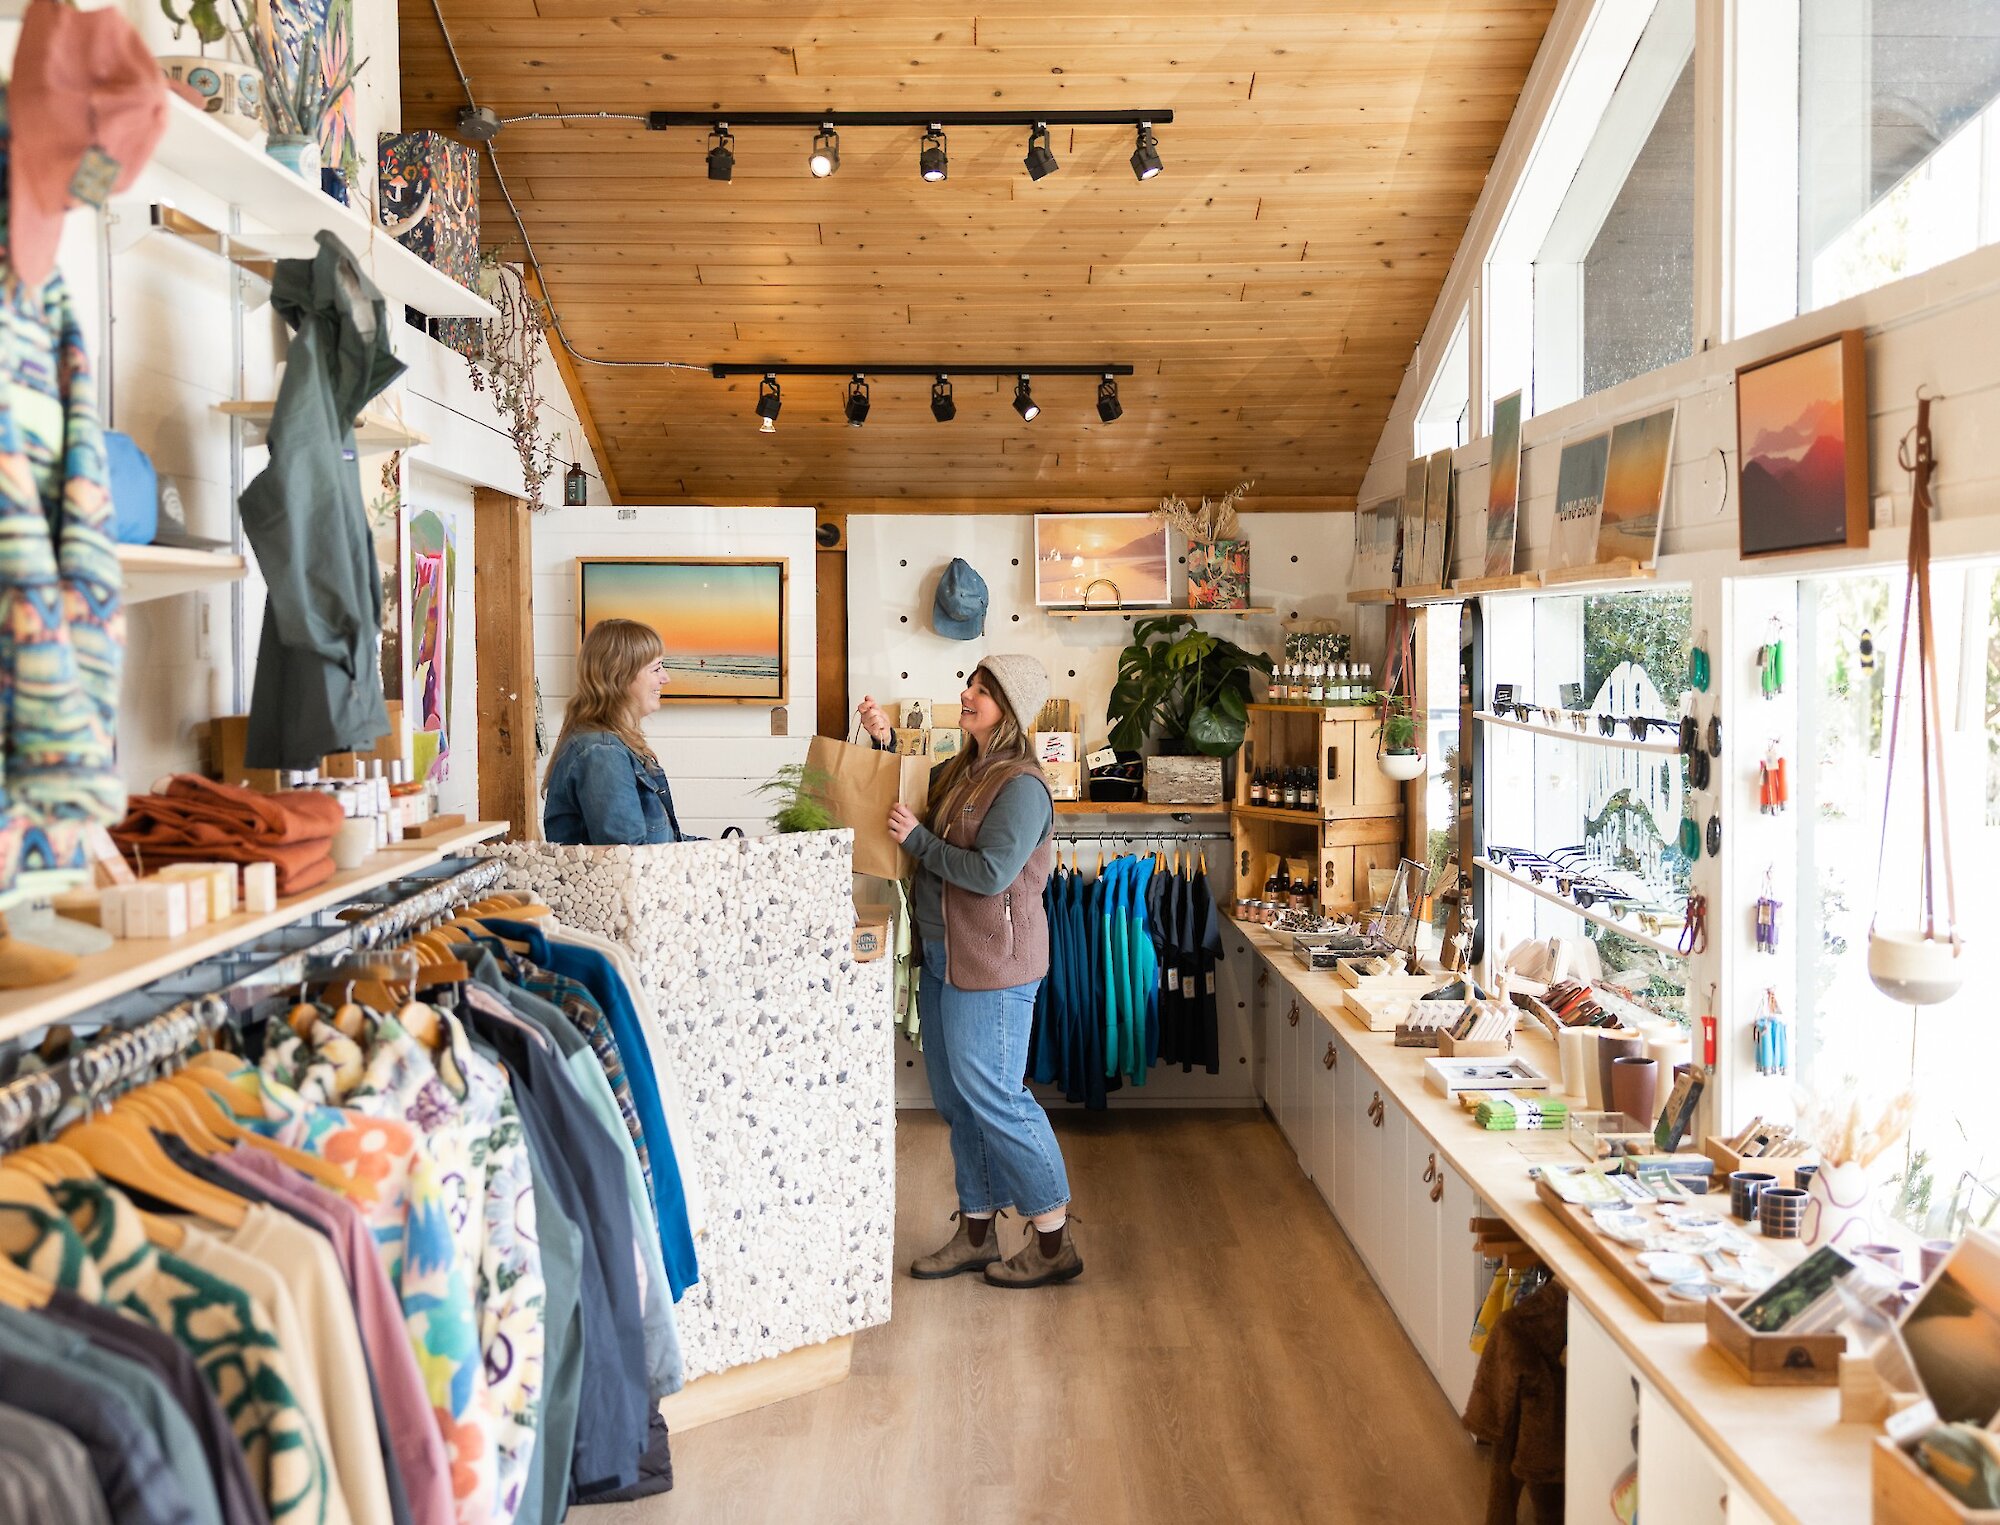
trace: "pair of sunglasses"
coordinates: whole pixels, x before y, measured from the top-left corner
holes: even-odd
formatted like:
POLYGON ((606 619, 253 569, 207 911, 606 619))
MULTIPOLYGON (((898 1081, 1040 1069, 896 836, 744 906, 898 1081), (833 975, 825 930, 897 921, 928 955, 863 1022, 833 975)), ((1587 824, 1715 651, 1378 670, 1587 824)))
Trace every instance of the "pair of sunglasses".
POLYGON ((1536 712, 1536 707, 1524 702, 1505 701, 1495 703, 1495 713, 1502 718, 1510 718, 1527 723, 1536 712))

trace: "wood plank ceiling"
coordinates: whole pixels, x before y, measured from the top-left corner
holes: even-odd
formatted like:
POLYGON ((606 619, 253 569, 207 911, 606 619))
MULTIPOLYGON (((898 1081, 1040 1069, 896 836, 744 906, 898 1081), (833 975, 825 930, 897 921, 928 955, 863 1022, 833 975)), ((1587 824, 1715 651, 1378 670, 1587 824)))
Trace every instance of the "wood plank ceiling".
MULTIPOLYGON (((510 123, 493 144, 572 344, 608 360, 939 364, 1132 363, 1119 421, 1100 424, 1088 378, 1049 378, 1034 388, 1043 414, 1027 425, 1011 410, 1011 380, 962 378, 955 422, 933 422, 924 378, 879 379, 865 428, 845 426, 838 378, 791 379, 776 434, 756 431, 756 379, 578 364, 582 396, 623 501, 991 511, 1149 502, 1165 489, 1193 496, 1254 477, 1256 507, 1349 508, 1544 31, 1554 0, 1054 0, 975 11, 910 0, 436 0, 477 102, 505 117, 537 112, 1173 108, 1175 122, 1157 131, 1166 172, 1140 184, 1129 167, 1130 127, 1056 129, 1057 175, 1030 182, 1022 129, 952 129, 948 181, 920 180, 916 129, 847 129, 836 176, 809 177, 807 130, 741 128, 732 184, 706 180, 706 131, 576 120, 510 123)), ((430 0, 400 0, 404 126, 449 128, 465 97, 430 0)), ((482 242, 518 259, 521 244, 488 162, 481 164, 482 242)))

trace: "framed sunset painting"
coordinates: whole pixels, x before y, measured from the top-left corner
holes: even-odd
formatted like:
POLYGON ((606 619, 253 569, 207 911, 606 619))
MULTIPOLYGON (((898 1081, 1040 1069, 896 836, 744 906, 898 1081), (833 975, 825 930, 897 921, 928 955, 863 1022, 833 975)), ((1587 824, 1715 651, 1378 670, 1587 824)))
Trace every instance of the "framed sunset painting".
POLYGON ((1148 514, 1118 513, 1036 514, 1035 520, 1036 603, 1044 607, 1118 606, 1125 607, 1164 605, 1173 603, 1167 523, 1148 514))
POLYGON ((1868 543, 1868 470, 1865 351, 1861 331, 1849 330, 1739 369, 1736 374, 1739 546, 1744 558, 1863 546, 1868 543))
POLYGON ((783 703, 787 698, 787 558, 629 558, 577 558, 577 595, 581 637, 601 620, 626 617, 652 627, 661 637, 668 676, 661 689, 662 704, 783 703))

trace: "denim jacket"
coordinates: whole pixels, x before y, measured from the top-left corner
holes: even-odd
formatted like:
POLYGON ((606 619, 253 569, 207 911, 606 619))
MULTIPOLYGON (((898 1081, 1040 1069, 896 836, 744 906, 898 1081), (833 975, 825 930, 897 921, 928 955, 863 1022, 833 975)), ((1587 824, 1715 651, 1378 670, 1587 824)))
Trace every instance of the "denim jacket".
POLYGON ((554 845, 648 845, 683 841, 665 772, 657 763, 640 760, 613 732, 595 731, 575 734, 550 763, 544 813, 545 840, 554 845))

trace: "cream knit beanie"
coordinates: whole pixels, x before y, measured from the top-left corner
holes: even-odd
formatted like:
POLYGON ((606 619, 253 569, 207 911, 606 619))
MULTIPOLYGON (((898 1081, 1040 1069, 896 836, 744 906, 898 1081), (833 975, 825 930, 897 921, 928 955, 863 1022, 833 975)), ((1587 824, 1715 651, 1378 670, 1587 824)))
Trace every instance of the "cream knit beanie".
POLYGON ((994 679, 1023 732, 1032 735, 1041 711, 1049 698, 1050 680, 1042 664, 1033 655, 1017 654, 986 655, 978 665, 994 679))

